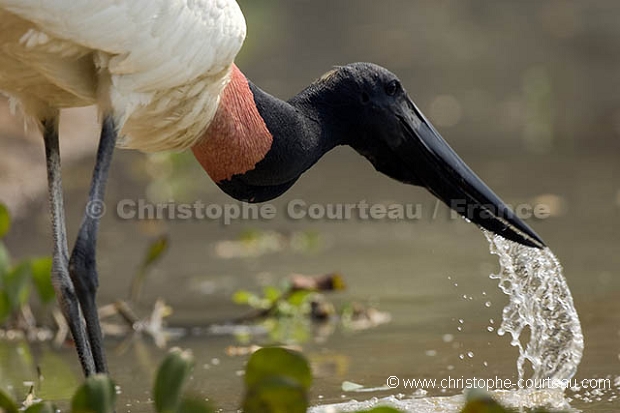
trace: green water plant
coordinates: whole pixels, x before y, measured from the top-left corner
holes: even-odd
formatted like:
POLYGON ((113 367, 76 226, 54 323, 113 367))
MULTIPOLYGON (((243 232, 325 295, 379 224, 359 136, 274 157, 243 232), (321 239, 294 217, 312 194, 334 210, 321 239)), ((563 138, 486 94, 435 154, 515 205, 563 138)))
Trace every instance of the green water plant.
POLYGON ((116 398, 116 394, 115 385, 109 377, 101 374, 97 374, 86 379, 84 383, 80 386, 74 394, 71 401, 71 411, 74 413, 114 413, 116 398))
POLYGON ((157 372, 153 388, 153 396, 156 413, 210 413, 214 411, 210 404, 194 396, 185 394, 183 391, 185 384, 190 376, 194 366, 194 359, 192 355, 189 351, 184 351, 178 348, 171 349, 168 355, 161 364, 157 372))
POLYGON ((277 285, 268 285, 263 288, 262 295, 245 290, 240 290, 234 293, 232 298, 233 302, 239 305, 247 305, 252 309, 250 313, 241 318, 240 321, 248 321, 270 317, 292 317, 300 315, 305 316, 319 317, 312 307, 313 299, 319 292, 340 291, 346 289, 344 278, 338 272, 315 277, 294 275, 277 285))
MULTIPOLYGON (((244 413, 305 413, 309 406, 309 393, 313 378, 309 363, 301 353, 280 347, 265 347, 256 351, 249 357, 244 376, 244 395, 241 403, 244 413)), ((155 413, 214 413, 214 408, 202 398, 191 395, 184 390, 193 370, 194 360, 190 352, 176 348, 169 351, 157 370, 152 391, 153 405, 155 413)), ((112 380, 104 375, 96 375, 88 378, 75 392, 71 400, 71 413, 114 413, 117 390, 112 380)), ((503 407, 486 392, 481 390, 475 390, 468 393, 467 402, 461 413, 508 413, 513 411, 503 407)), ((58 411, 55 406, 48 402, 17 402, 6 393, 0 390, 0 413, 52 413, 58 411)), ((386 406, 379 406, 369 410, 358 411, 357 413, 399 413, 399 410, 386 406)), ((546 413, 546 410, 532 410, 536 413, 546 413)))
MULTIPOLYGON (((245 413, 305 413, 309 406, 309 391, 313 381, 310 365, 302 353, 279 347, 266 347, 253 352, 248 361, 244 377, 245 390, 241 405, 245 413)), ((51 284, 51 258, 45 257, 24 259, 14 262, 2 241, 11 228, 11 217, 6 207, 0 203, 0 324, 11 325, 27 322, 28 305, 32 290, 36 292, 42 303, 48 303, 54 299, 54 290, 51 284)), ((344 281, 338 273, 319 277, 294 276, 281 287, 267 286, 261 295, 241 290, 235 294, 234 301, 252 307, 251 318, 290 318, 300 314, 317 318, 323 313, 313 308, 312 296, 319 292, 344 289, 344 281)), ((184 391, 194 365, 194 359, 190 352, 175 348, 168 353, 157 370, 152 391, 154 411, 158 413, 211 413, 216 410, 202 398, 189 394, 184 391)), ((114 413, 117 389, 113 381, 106 375, 95 375, 86 379, 73 395, 70 405, 72 413, 114 413)), ((50 401, 38 401, 31 392, 24 401, 19 402, 0 389, 0 413, 54 413, 59 410, 50 401)), ((510 413, 486 392, 478 390, 470 392, 462 413, 510 413)), ((133 297, 138 299, 140 287, 146 278, 149 268, 159 260, 168 247, 167 238, 161 237, 150 245, 134 282, 133 297)), ((382 406, 357 413, 399 413, 395 408, 382 406)), ((350 310, 351 315, 357 311, 350 310)), ((545 410, 534 410, 539 413, 545 410)))
POLYGON ((169 247, 169 240, 166 234, 160 236, 151 242, 146 251, 142 261, 138 268, 138 269, 133 278, 130 289, 130 301, 135 303, 139 300, 143 286, 147 278, 148 273, 155 263, 159 262, 169 247))
POLYGON ((301 413, 306 412, 309 405, 308 392, 312 383, 312 376, 310 368, 304 357, 299 352, 277 347, 267 347, 256 351, 249 359, 245 374, 245 393, 242 410, 246 413, 261 413, 265 412, 282 413, 301 413))
MULTIPOLYGON (((339 327, 347 331, 368 329, 387 323, 391 320, 390 314, 378 310, 372 307, 353 302, 337 306, 327 299, 327 293, 343 291, 346 287, 343 276, 337 272, 318 276, 310 276, 295 274, 280 282, 264 286, 261 294, 243 289, 233 293, 232 301, 237 304, 251 308, 247 313, 233 321, 238 324, 243 323, 260 324, 269 334, 270 343, 302 344, 313 338, 325 338, 334 332, 339 327)), ((247 336, 238 336, 241 342, 247 343, 252 338, 247 336)))
MULTIPOLYGON (((152 391, 154 411, 158 413, 213 413, 214 409, 205 401, 184 392, 184 388, 191 374, 194 364, 194 359, 190 352, 174 348, 169 351, 157 370, 152 391)), ((70 404, 72 413, 114 413, 116 409, 117 388, 112 380, 106 375, 98 374, 87 378, 82 385, 78 387, 73 396, 70 404)), ((33 402, 27 400, 21 403, 16 401, 5 392, 0 391, 0 412, 7 413, 53 413, 59 410, 50 403, 45 401, 33 402)))
POLYGON ((43 304, 49 303, 54 299, 55 295, 50 276, 52 263, 50 256, 21 259, 17 261, 13 260, 3 241, 11 227, 11 219, 10 214, 6 206, 0 203, 0 325, 11 327, 32 327, 32 320, 28 305, 33 289, 43 304))
MULTIPOLYGON (((43 325, 39 325, 31 310, 30 304, 35 294, 41 304, 46 305, 55 302, 55 293, 51 280, 52 260, 50 256, 36 257, 14 260, 3 242, 12 225, 11 216, 6 206, 0 202, 0 329, 11 332, 8 337, 24 337, 31 341, 52 339, 56 334, 56 343, 63 343, 67 329, 57 307, 52 308, 59 329, 53 329, 43 325)), ((156 324, 171 312, 169 307, 158 301, 147 322, 135 316, 129 305, 122 300, 99 309, 106 318, 110 314, 120 314, 129 327, 122 331, 132 332, 134 326, 140 326, 154 337, 159 346, 164 346, 167 341, 156 324)), ((161 260, 170 245, 167 235, 162 235, 150 242, 132 280, 130 295, 130 302, 137 303, 144 285, 153 266, 161 260)), ((110 329, 116 333, 119 329, 115 326, 110 329)))

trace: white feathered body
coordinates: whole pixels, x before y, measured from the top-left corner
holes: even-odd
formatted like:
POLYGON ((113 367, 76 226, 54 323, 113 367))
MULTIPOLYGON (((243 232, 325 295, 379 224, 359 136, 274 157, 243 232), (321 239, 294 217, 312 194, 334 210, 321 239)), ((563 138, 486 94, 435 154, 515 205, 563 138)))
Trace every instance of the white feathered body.
POLYGON ((103 113, 112 113, 120 129, 120 146, 147 151, 183 149, 193 146, 213 119, 219 103, 219 96, 228 82, 232 64, 245 38, 246 28, 243 16, 235 0, 0 0, 0 89, 29 117, 39 121, 57 115, 58 109, 97 104, 103 113))

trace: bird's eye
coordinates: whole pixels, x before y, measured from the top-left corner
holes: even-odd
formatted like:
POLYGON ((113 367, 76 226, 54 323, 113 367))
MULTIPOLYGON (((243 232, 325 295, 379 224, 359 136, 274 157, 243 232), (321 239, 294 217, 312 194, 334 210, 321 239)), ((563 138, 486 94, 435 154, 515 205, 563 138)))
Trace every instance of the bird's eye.
POLYGON ((394 80, 390 82, 385 86, 385 91, 388 96, 393 96, 397 93, 400 88, 400 83, 396 80, 394 80))

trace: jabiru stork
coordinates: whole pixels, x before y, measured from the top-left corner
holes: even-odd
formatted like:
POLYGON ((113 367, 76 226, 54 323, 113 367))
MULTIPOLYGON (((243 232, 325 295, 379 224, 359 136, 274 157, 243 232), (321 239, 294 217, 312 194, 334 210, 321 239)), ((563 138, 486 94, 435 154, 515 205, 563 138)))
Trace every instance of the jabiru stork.
POLYGON ((532 247, 544 248, 544 242, 501 201, 461 160, 411 100, 397 77, 386 69, 370 63, 354 63, 331 70, 287 102, 272 96, 249 81, 233 62, 246 36, 245 20, 235 0, 0 0, 0 88, 23 113, 27 122, 41 129, 45 145, 53 239, 52 279, 62 311, 69 324, 84 375, 107 371, 95 299, 98 283, 95 255, 99 218, 85 212, 71 255, 67 246, 59 154, 58 119, 61 108, 97 105, 103 122, 89 196, 89 204, 103 201, 106 181, 114 147, 118 146, 147 152, 191 149, 201 166, 223 191, 239 201, 256 202, 268 201, 286 192, 319 158, 336 146, 347 144, 370 161, 379 172, 404 183, 424 187, 449 206, 478 225, 511 240, 532 247))

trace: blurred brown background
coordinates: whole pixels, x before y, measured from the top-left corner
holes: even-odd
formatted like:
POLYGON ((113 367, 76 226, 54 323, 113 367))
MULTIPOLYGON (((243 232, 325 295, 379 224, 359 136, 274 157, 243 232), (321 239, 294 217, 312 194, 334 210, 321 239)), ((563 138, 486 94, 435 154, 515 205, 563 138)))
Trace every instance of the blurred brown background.
MULTIPOLYGON (((276 96, 290 97, 332 66, 355 61, 370 61, 383 65, 398 74, 417 103, 457 150, 500 156, 506 151, 537 153, 619 151, 620 144, 620 80, 618 42, 620 38, 620 5, 614 1, 462 1, 349 0, 335 2, 295 0, 291 1, 240 1, 248 23, 248 39, 237 61, 250 79, 276 96)), ((6 104, 0 104, 0 194, 15 210, 21 196, 32 198, 40 191, 42 156, 37 139, 30 134, 30 144, 16 138, 22 134, 21 121, 9 116, 6 104)), ((75 111, 65 117, 63 135, 70 135, 62 145, 67 162, 94 151, 94 112, 75 111)))

